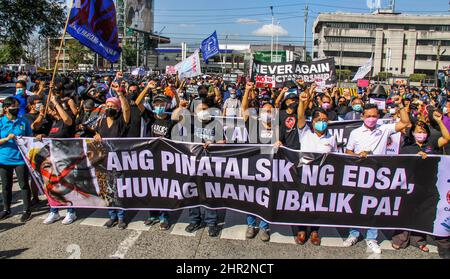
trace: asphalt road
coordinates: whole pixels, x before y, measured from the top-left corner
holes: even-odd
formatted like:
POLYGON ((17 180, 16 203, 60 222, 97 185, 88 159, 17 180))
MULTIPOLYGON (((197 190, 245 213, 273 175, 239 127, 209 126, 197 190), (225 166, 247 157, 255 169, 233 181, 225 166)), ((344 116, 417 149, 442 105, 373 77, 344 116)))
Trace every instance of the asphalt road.
MULTIPOLYGON (((275 233, 279 229, 274 228, 271 242, 265 243, 258 238, 246 240, 242 237, 245 232, 245 221, 230 226, 227 221, 232 222, 245 220, 245 216, 224 211, 220 211, 220 220, 224 229, 219 237, 213 238, 209 237, 206 229, 201 229, 191 236, 184 232, 184 224, 172 224, 170 231, 160 231, 158 225, 148 228, 142 225, 144 214, 135 216, 136 212, 129 212, 127 219, 133 222, 126 230, 120 230, 116 228, 107 229, 101 226, 107 215, 106 210, 96 211, 89 209, 77 210, 78 220, 70 225, 64 225, 60 222, 48 225, 42 223, 48 212, 45 202, 33 212, 33 218, 25 224, 20 223, 20 207, 17 201, 18 195, 16 186, 13 200, 15 215, 0 222, 0 258, 51 258, 62 259, 69 258, 94 259, 117 258, 129 258, 133 259, 142 258, 162 258, 215 259, 222 258, 245 259, 268 259, 272 258, 281 259, 336 259, 434 259, 439 257, 436 252, 424 253, 412 247, 399 251, 384 249, 381 255, 368 253, 363 240, 351 248, 315 246, 309 243, 302 246, 293 244, 293 236, 285 232, 275 233)), ((171 220, 182 222, 186 220, 178 210, 170 214, 171 220)), ((334 245, 340 245, 338 240, 334 245)))

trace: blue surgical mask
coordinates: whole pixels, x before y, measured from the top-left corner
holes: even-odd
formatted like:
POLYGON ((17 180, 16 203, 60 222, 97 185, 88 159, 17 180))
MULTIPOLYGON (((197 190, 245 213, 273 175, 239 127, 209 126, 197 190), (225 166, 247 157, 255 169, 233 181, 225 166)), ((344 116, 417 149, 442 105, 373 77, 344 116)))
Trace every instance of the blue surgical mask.
POLYGON ((327 129, 328 125, 328 123, 324 121, 317 121, 314 125, 314 129, 319 132, 323 132, 327 129))
POLYGON ((362 111, 362 106, 360 104, 356 104, 352 106, 352 107, 354 111, 359 111, 357 112, 362 111))
POLYGON ((22 88, 17 88, 16 91, 16 95, 22 95, 24 93, 24 89, 22 88))
POLYGON ((162 115, 165 111, 165 107, 161 106, 159 107, 155 107, 155 110, 154 108, 153 112, 158 115, 162 115))

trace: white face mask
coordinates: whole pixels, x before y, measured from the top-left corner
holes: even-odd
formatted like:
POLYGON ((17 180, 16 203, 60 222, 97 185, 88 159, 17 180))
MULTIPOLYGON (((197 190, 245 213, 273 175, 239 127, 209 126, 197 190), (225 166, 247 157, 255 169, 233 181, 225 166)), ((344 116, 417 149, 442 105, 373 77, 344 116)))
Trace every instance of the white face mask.
POLYGON ((443 109, 443 113, 446 114, 448 114, 448 110, 447 107, 444 107, 443 109))
POLYGON ((208 110, 202 110, 198 112, 197 115, 199 119, 199 120, 204 121, 209 121, 211 119, 211 115, 208 110))
POLYGON ((235 93, 231 93, 233 94, 230 94, 230 98, 235 99, 236 98, 236 94, 235 93))
POLYGON ((390 114, 392 115, 396 113, 396 109, 394 108, 390 108, 389 111, 390 114))
POLYGON ((36 111, 40 111, 41 107, 42 109, 42 104, 40 103, 38 104, 36 104, 36 111))

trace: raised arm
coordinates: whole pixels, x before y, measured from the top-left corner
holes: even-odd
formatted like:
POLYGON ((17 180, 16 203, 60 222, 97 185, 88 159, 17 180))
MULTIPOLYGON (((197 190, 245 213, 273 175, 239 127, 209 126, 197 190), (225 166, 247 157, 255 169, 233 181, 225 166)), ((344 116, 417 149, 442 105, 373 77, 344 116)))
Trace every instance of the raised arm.
POLYGON ((307 89, 306 91, 300 94, 299 99, 298 114, 297 112, 298 118, 298 128, 303 129, 306 124, 305 114, 306 108, 308 104, 309 98, 309 90, 307 89))
POLYGON ((68 115, 59 102, 57 102, 55 95, 52 94, 51 98, 51 102, 52 102, 61 118, 66 125, 70 126, 74 123, 73 122, 72 118, 68 115))
POLYGON ((250 92, 253 88, 254 85, 253 82, 247 82, 245 87, 244 94, 242 98, 241 110, 244 121, 248 121, 247 120, 249 116, 247 111, 248 109, 249 96, 250 92))
POLYGON ((284 87, 281 91, 275 102, 275 108, 280 108, 280 106, 285 94, 289 89, 290 88, 284 87))
POLYGON ((394 99, 394 103, 398 105, 400 112, 400 121, 396 123, 395 128, 396 132, 398 132, 409 126, 410 122, 409 116, 404 107, 402 98, 399 96, 394 96, 393 101, 394 99))
POLYGON ((440 112, 436 111, 434 111, 433 114, 433 118, 438 124, 440 128, 442 135, 438 140, 438 144, 439 148, 440 148, 446 145, 450 140, 450 134, 447 128, 443 122, 442 120, 443 116, 440 112))
POLYGON ((119 98, 121 102, 122 110, 123 117, 125 122, 126 123, 128 124, 130 120, 130 106, 127 100, 123 94, 119 89, 119 86, 115 81, 112 85, 112 89, 115 91, 119 98))
POLYGON ((142 112, 144 112, 145 108, 143 104, 143 100, 144 100, 146 93, 147 95, 148 90, 152 89, 156 87, 156 83, 154 81, 150 81, 141 93, 140 93, 135 102, 138 107, 138 109, 142 112))

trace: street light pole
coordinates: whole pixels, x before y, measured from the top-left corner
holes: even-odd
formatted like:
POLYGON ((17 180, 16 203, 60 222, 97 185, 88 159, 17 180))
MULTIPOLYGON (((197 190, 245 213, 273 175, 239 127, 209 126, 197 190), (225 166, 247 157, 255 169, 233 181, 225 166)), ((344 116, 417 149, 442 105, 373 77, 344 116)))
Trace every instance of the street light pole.
POLYGON ((271 14, 272 18, 271 29, 272 33, 271 31, 271 54, 270 61, 272 64, 273 60, 273 49, 274 37, 273 39, 274 35, 274 21, 273 10, 273 6, 270 6, 271 14))

